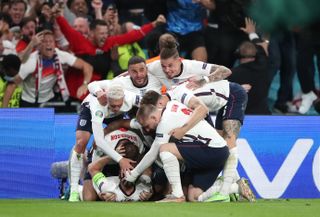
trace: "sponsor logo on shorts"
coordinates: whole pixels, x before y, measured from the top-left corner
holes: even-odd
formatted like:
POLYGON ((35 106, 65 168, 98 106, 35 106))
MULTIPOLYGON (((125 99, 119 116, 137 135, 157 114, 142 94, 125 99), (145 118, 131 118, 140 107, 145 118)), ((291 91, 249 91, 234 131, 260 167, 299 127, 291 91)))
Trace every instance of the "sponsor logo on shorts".
POLYGON ((103 112, 100 110, 99 110, 95 112, 95 116, 98 116, 96 117, 102 118, 103 116, 103 112))
POLYGON ((81 119, 79 124, 81 125, 79 126, 83 126, 82 127, 86 125, 87 121, 88 120, 82 119, 81 119))

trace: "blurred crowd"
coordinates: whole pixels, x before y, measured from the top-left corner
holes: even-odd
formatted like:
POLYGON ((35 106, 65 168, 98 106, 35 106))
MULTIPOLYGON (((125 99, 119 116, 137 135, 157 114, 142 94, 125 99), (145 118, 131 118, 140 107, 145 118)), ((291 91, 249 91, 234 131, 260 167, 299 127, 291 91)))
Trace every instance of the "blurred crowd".
POLYGON ((0 83, 0 107, 55 107, 64 112, 75 111, 88 93, 87 84, 95 80, 112 79, 127 70, 129 59, 133 56, 139 56, 145 59, 153 58, 159 55, 158 39, 163 33, 170 32, 177 38, 180 55, 186 58, 226 66, 234 73, 227 79, 242 85, 248 92, 247 114, 271 114, 275 112, 283 114, 293 113, 298 114, 307 114, 312 107, 320 113, 320 94, 319 87, 320 81, 316 79, 320 64, 318 60, 320 53, 320 20, 317 11, 308 11, 314 9, 313 0, 293 2, 285 0, 159 0, 155 1, 144 0, 2 0, 0 4, 0 67, 1 72, 0 83), (271 105, 268 101, 270 87, 276 74, 280 76, 280 85, 275 103, 271 105), (294 93, 293 86, 296 73, 301 89, 299 94, 294 93), (269 17, 273 25, 264 21, 269 17), (278 11, 284 16, 276 16, 278 11), (304 18, 307 13, 310 19, 304 18))

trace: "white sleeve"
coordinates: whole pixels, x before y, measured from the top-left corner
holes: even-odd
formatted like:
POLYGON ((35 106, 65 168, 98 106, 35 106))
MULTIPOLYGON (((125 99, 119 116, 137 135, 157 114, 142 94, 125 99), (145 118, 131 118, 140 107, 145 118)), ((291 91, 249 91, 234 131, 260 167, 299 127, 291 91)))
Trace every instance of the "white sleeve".
POLYGON ((170 136, 168 133, 169 132, 166 127, 163 126, 163 124, 159 124, 157 130, 156 137, 154 141, 151 146, 150 150, 149 150, 140 162, 135 168, 132 172, 133 174, 137 174, 139 175, 143 173, 145 169, 146 169, 156 160, 159 153, 159 150, 161 145, 169 142, 170 136))
POLYGON ((102 124, 105 117, 106 116, 104 108, 102 105, 100 105, 98 101, 90 101, 90 105, 91 117, 92 115, 91 120, 92 122, 96 122, 102 124))
POLYGON ((73 66, 77 59, 77 57, 70 53, 63 51, 60 50, 56 48, 55 50, 56 50, 59 60, 61 63, 62 64, 66 64, 70 66, 73 66))
POLYGON ((131 118, 130 124, 130 128, 134 129, 138 129, 138 130, 142 128, 142 127, 136 119, 137 118, 133 118, 132 120, 131 118))
POLYGON ((185 87, 185 84, 181 84, 167 91, 167 93, 166 93, 170 100, 176 100, 188 106, 188 104, 190 100, 194 95, 193 95, 192 91, 185 87))
POLYGON ((111 80, 102 80, 100 81, 94 81, 88 84, 88 89, 90 93, 94 95, 99 91, 104 90, 102 89, 107 89, 110 85, 111 84, 111 80))
POLYGON ((122 158, 122 156, 114 150, 111 146, 107 144, 106 140, 104 138, 104 133, 102 123, 94 122, 92 122, 92 128, 94 137, 97 145, 103 152, 114 160, 114 161, 119 162, 122 158))
POLYGON ((33 55, 29 57, 29 58, 26 63, 21 64, 20 70, 19 71, 19 75, 22 79, 23 80, 29 75, 33 73, 34 73, 34 72, 36 68, 37 63, 37 59, 34 54, 33 55))

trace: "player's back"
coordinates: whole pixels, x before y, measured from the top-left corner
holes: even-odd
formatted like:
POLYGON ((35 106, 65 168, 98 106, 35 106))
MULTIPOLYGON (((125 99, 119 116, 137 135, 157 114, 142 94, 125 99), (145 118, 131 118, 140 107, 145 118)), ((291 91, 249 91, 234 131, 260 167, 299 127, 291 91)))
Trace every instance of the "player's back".
MULTIPOLYGON (((158 126, 157 130, 163 128, 167 127, 167 132, 170 132, 171 130, 182 126, 189 120, 193 111, 183 104, 174 100, 169 102, 168 103, 163 113, 161 120, 158 126)), ((211 147, 224 147, 226 144, 225 140, 221 137, 213 127, 205 120, 201 120, 198 124, 196 124, 193 128, 189 130, 183 138, 184 141, 192 141, 197 140, 201 141, 211 147)))

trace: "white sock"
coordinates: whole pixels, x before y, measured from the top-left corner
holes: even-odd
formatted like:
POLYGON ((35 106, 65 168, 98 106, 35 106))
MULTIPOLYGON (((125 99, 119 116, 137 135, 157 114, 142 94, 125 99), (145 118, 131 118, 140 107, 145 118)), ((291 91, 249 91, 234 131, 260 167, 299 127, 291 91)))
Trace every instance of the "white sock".
POLYGON ((166 151, 160 153, 160 157, 161 159, 163 164, 163 168, 167 177, 172 188, 172 194, 177 197, 181 197, 184 195, 183 193, 180 176, 180 171, 178 159, 171 153, 166 151))
POLYGON ((229 195, 229 190, 231 186, 231 185, 235 180, 235 178, 240 175, 237 175, 238 156, 237 147, 233 147, 235 148, 230 149, 230 154, 225 164, 223 171, 223 177, 224 177, 222 186, 220 190, 220 193, 224 195, 229 195))
POLYGON ((69 178, 71 190, 71 192, 78 192, 80 175, 81 172, 83 167, 83 153, 78 153, 73 150, 72 151, 69 160, 69 178))
POLYGON ((211 187, 209 188, 198 197, 198 201, 201 202, 206 200, 210 197, 215 193, 219 191, 222 185, 222 181, 221 179, 217 179, 211 187))

